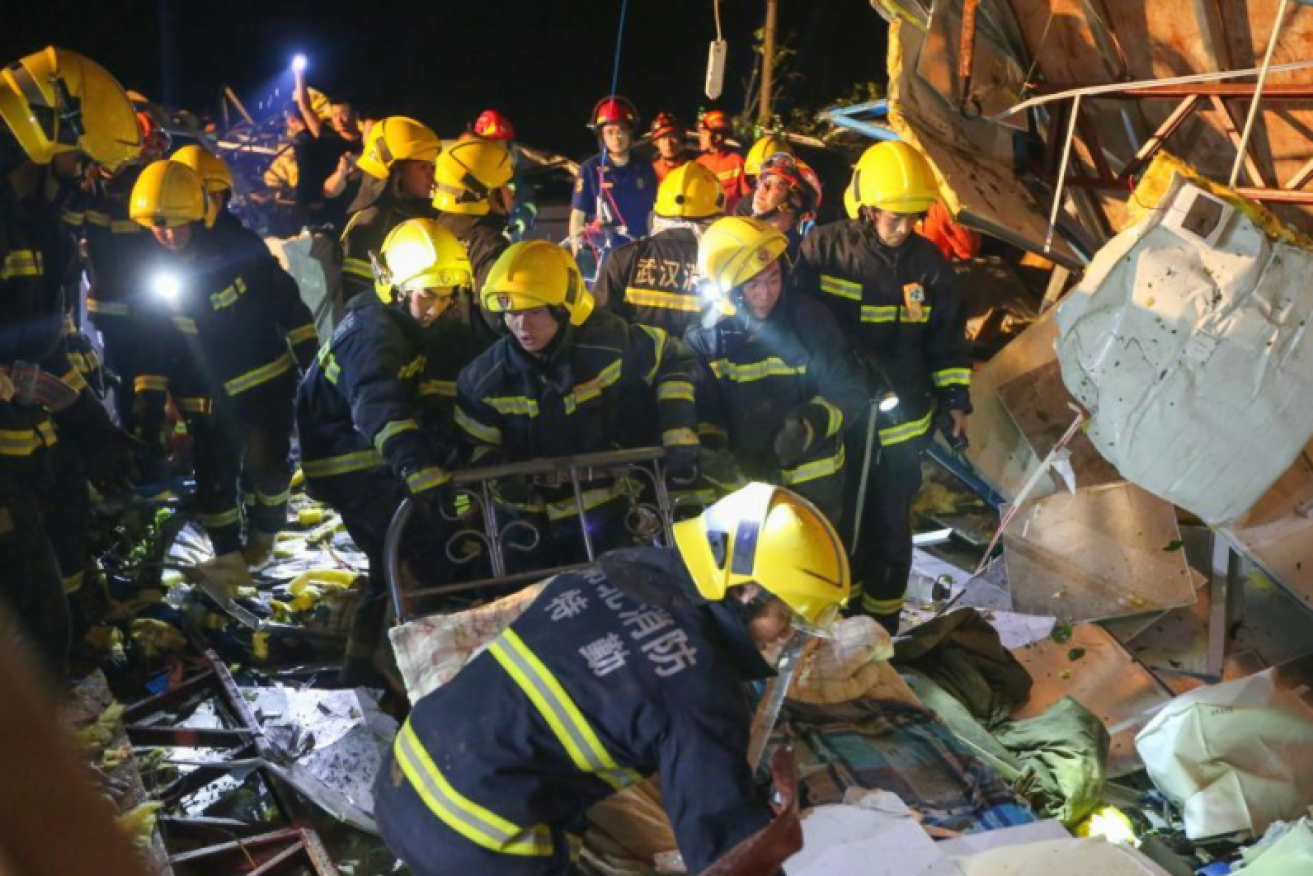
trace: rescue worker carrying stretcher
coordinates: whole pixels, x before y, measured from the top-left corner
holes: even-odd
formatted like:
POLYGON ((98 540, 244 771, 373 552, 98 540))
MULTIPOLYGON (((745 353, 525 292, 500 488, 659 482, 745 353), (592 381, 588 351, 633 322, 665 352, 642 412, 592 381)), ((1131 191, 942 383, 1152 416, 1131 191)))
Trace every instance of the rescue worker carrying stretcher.
POLYGON ((622 316, 630 322, 663 329, 674 337, 681 337, 688 328, 697 324, 705 303, 698 293, 697 257, 699 239, 707 226, 724 212, 725 196, 714 174, 696 162, 688 162, 669 172, 659 188, 654 210, 653 233, 648 237, 620 246, 608 258, 592 291, 599 304, 622 316))
POLYGON ((407 117, 393 116, 375 122, 366 138, 357 166, 365 175, 355 199, 348 209, 348 222, 341 236, 343 301, 348 302, 361 294, 372 295, 375 281, 369 254, 378 252, 393 227, 410 218, 432 218, 436 215, 430 205, 434 184, 434 162, 441 150, 441 141, 427 125, 407 117))
POLYGON ((749 485, 707 509, 701 516, 674 525, 675 548, 641 547, 610 552, 593 565, 551 578, 526 610, 452 680, 416 702, 375 782, 375 816, 386 843, 419 876, 457 873, 547 875, 572 873, 589 807, 654 773, 687 871, 698 874, 771 820, 770 806, 755 792, 747 755, 752 715, 745 684, 772 675, 774 655, 797 634, 827 635, 851 589, 847 559, 835 530, 813 506, 787 490, 758 483, 749 485))
MULTIPOLYGON (((657 328, 630 325, 610 311, 597 310, 573 258, 565 250, 536 239, 513 245, 498 259, 481 291, 485 310, 503 315, 510 332, 463 370, 458 378, 456 421, 472 448, 471 462, 480 467, 534 459, 568 456, 659 444, 667 450, 667 467, 673 478, 694 476, 699 446, 695 431, 694 366, 686 345, 657 328)), ((584 557, 572 487, 540 487, 521 478, 503 478, 495 484, 502 512, 526 520, 541 534, 538 551, 511 551, 540 568, 540 557, 567 563, 584 557)), ((632 487, 623 479, 603 478, 589 483, 582 493, 592 542, 598 552, 629 541, 625 523, 632 487)))
POLYGON ((271 556, 275 537, 285 524, 290 474, 289 459, 293 401, 298 375, 314 359, 316 336, 310 313, 300 299, 295 281, 283 271, 259 238, 235 222, 218 225, 201 177, 184 163, 160 160, 145 169, 133 189, 130 217, 151 231, 157 245, 145 267, 160 310, 176 330, 173 360, 158 381, 171 390, 194 435, 198 508, 217 557, 205 567, 213 580, 229 588, 252 584, 246 567, 263 565, 271 556), (243 485, 250 489, 243 503, 243 485))
POLYGON ((114 173, 139 155, 142 136, 131 104, 119 83, 102 67, 75 52, 49 47, 0 69, 0 287, 0 592, 56 679, 65 672, 72 630, 65 588, 80 584, 88 506, 87 477, 104 493, 130 486, 133 442, 110 422, 107 413, 68 360, 62 283, 75 251, 48 192, 69 189, 88 162, 114 173), (77 445, 76 458, 87 468, 71 467, 51 457, 63 441, 77 445))
POLYGON ((377 258, 375 294, 352 299, 345 317, 308 372, 298 392, 296 408, 306 482, 310 492, 339 512, 353 540, 369 558, 369 587, 353 618, 341 679, 351 685, 375 681, 374 654, 383 640, 387 596, 383 547, 390 522, 399 505, 409 496, 417 499, 424 520, 411 525, 403 554, 414 559, 420 548, 413 537, 423 533, 431 548, 423 553, 429 573, 444 568, 441 507, 450 496, 450 469, 457 462, 455 442, 421 421, 420 404, 429 332, 450 320, 458 292, 474 282, 469 258, 453 234, 430 219, 411 219, 394 228, 377 258))
MULTIPOLYGON (((862 609, 893 632, 898 624, 912 560, 910 506, 922 484, 921 455, 932 439, 936 426, 952 441, 965 440, 972 363, 964 332, 964 306, 954 271, 933 243, 913 233, 914 225, 938 198, 934 172, 922 154, 903 142, 883 142, 868 149, 855 168, 848 197, 858 208, 859 219, 839 222, 815 230, 803 242, 799 253, 803 266, 816 275, 823 301, 831 308, 869 369, 878 392, 897 402, 879 415, 876 457, 872 462, 860 533, 871 542, 855 546, 855 577, 863 586, 862 609)), ((850 447, 865 446, 865 434, 850 435, 850 447)))
POLYGON ((835 320, 822 304, 794 286, 798 279, 788 267, 785 236, 761 220, 728 216, 714 223, 703 236, 699 252, 699 272, 717 291, 717 308, 727 316, 713 326, 691 330, 685 337, 700 365, 698 387, 699 437, 705 448, 730 451, 748 478, 786 485, 813 502, 837 526, 842 511, 845 468, 844 432, 849 425, 861 421, 868 402, 864 374, 835 320))

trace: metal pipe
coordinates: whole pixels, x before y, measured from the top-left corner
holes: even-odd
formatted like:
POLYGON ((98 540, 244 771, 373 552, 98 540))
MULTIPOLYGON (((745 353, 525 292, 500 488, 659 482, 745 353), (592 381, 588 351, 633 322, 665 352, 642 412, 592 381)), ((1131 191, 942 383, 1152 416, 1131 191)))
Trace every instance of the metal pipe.
POLYGON ((587 557, 590 563, 596 559, 592 542, 588 529, 585 504, 577 467, 571 465, 570 476, 580 528, 584 543, 587 557))
POLYGON ((758 124, 764 128, 769 125, 771 117, 771 94, 773 87, 773 68, 775 53, 778 0, 766 0, 766 16, 764 29, 761 85, 758 116, 758 124))
MULTIPOLYGON (((1261 100, 1262 93, 1271 64, 1272 57, 1284 22, 1289 0, 1281 0, 1273 25, 1272 31, 1242 134, 1237 149, 1237 155, 1228 182, 1228 187, 1232 188, 1236 186, 1240 170, 1247 154, 1248 145, 1261 100)), ((1260 179, 1255 179, 1250 182, 1261 183, 1260 179)))

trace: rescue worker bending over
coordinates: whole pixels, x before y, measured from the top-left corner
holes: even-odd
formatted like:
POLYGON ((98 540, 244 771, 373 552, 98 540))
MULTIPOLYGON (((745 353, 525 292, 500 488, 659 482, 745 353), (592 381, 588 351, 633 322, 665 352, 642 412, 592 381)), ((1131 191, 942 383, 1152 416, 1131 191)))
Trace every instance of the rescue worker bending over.
MULTIPOLYGON (((393 515, 402 501, 411 496, 419 502, 426 519, 411 525, 407 532, 439 543, 442 521, 438 511, 450 492, 448 469, 456 463, 455 443, 421 424, 419 406, 425 361, 426 331, 449 321, 458 291, 472 284, 472 269, 463 247, 450 232, 431 219, 411 219, 397 226, 384 243, 378 260, 376 293, 351 300, 345 317, 300 385, 296 408, 305 477, 311 494, 337 509, 354 541, 369 558, 369 590, 353 619, 341 680, 350 685, 375 680, 373 659, 383 637, 387 598, 383 545, 393 515)), ((439 544, 425 558, 441 558, 443 545, 439 544)), ((413 557, 415 545, 406 544, 406 553, 413 557)))
POLYGON ((685 337, 701 367, 698 387, 699 435, 705 447, 731 451, 747 478, 771 481, 798 490, 838 526, 842 509, 845 462, 844 430, 851 423, 860 422, 868 402, 864 375, 832 315, 813 297, 792 286, 798 280, 789 269, 784 235, 760 220, 728 216, 712 225, 703 236, 699 254, 700 273, 717 287, 727 317, 711 327, 694 329, 685 337))
POLYGON ((699 873, 771 820, 770 806, 756 794, 746 757, 752 716, 745 683, 772 675, 775 655, 795 634, 828 634, 851 585, 845 552, 833 528, 814 507, 788 490, 753 483, 674 528, 675 548, 642 547, 615 551, 583 569, 553 577, 519 618, 448 683, 419 700, 400 732, 375 784, 375 815, 386 844, 419 876, 442 874, 571 874, 590 806, 655 773, 687 872, 699 873))
POLYGON ((0 286, 0 592, 56 679, 65 673, 71 634, 69 608, 64 586, 77 587, 86 553, 79 549, 84 532, 68 521, 86 518, 88 477, 104 492, 124 487, 131 472, 131 442, 113 423, 66 357, 62 281, 74 251, 68 233, 42 192, 71 184, 83 162, 92 161, 112 174, 140 153, 142 136, 131 104, 119 83, 96 63, 74 52, 50 47, 0 69, 0 286), (76 445, 87 472, 56 463, 50 456, 63 440, 76 445))
POLYGON ((200 176, 183 162, 159 161, 145 168, 133 190, 131 219, 150 229, 157 244, 146 269, 161 308, 176 329, 174 362, 159 380, 172 391, 195 436, 197 502, 216 555, 208 568, 213 579, 230 588, 251 584, 247 566, 262 566, 271 555, 275 537, 285 524, 290 472, 289 459, 293 398, 299 373, 314 359, 316 341, 309 311, 301 301, 298 289, 258 238, 236 223, 217 225, 200 176), (244 473, 252 493, 243 508, 241 483, 244 473), (249 530, 243 542, 243 521, 249 530))
POLYGON ((788 257, 795 262, 802 240, 811 230, 822 200, 822 188, 818 177, 806 163, 786 153, 776 153, 764 163, 751 199, 745 199, 751 206, 750 213, 754 218, 765 221, 787 236, 789 244, 788 257))
POLYGON ((655 206, 652 236, 616 248, 603 266, 601 275, 592 290, 599 303, 634 323, 661 328, 677 338, 698 322, 705 303, 698 294, 697 262, 698 242, 705 228, 724 212, 724 194, 713 174, 697 163, 689 162, 670 172, 660 186, 655 206))
POLYGON ((697 128, 701 152, 696 161, 714 173, 725 191, 727 212, 733 213, 739 201, 751 192, 744 174, 745 159, 726 144, 726 140, 732 132, 732 125, 723 110, 713 109, 700 114, 697 128))
MULTIPOLYGON (((570 253, 544 241, 526 241, 511 246, 498 260, 481 291, 485 310, 503 315, 509 332, 461 372, 457 384, 456 422, 472 447, 471 462, 479 467, 534 459, 570 456, 661 443, 666 449, 672 476, 691 476, 697 458, 696 415, 693 392, 694 366, 685 344, 659 329, 630 325, 610 311, 594 311, 594 302, 570 253)), ((504 511, 528 518, 541 534, 543 554, 567 563, 584 555, 572 487, 539 488, 513 477, 496 483, 504 511)), ((624 521, 631 489, 624 481, 594 480, 583 492, 593 544, 600 551, 629 540, 624 521)))
MULTIPOLYGON (((874 376, 878 392, 893 391, 899 404, 878 420, 878 457, 873 463, 860 532, 871 541, 855 547, 856 576, 863 586, 862 609, 892 631, 897 627, 912 560, 910 506, 922 483, 920 459, 936 425, 952 440, 965 438, 970 399, 971 358, 965 337, 963 301, 953 270, 933 243, 913 233, 913 226, 938 198, 934 173, 924 156, 903 142, 885 142, 869 148, 855 168, 849 196, 858 209, 859 218, 818 228, 804 240, 799 253, 804 266, 817 276, 822 300, 829 305, 874 376)), ((851 447, 866 438, 853 435, 851 447)))
MULTIPOLYGON (((794 152, 789 142, 773 133, 767 133, 756 141, 748 151, 744 160, 744 169, 745 185, 749 193, 755 193, 763 167, 769 158, 780 153, 792 156, 794 152)), ((754 198, 745 196, 739 202, 733 211, 735 215, 754 215, 754 198)))
POLYGON ((651 124, 649 139, 656 153, 652 165, 659 185, 670 172, 690 161, 692 157, 685 147, 685 130, 673 114, 666 112, 659 112, 651 124))
POLYGON ((510 185, 511 207, 507 222, 507 234, 513 242, 525 239, 536 223, 539 211, 536 188, 526 171, 524 151, 515 143, 516 133, 511 120, 493 108, 481 113, 472 126, 471 133, 483 140, 502 144, 510 154, 513 168, 513 177, 510 185))
POLYGON ((348 212, 348 221, 341 237, 343 255, 342 274, 343 301, 348 302, 363 293, 373 295, 374 277, 369 254, 379 252, 383 242, 394 227, 409 218, 432 218, 436 215, 429 203, 434 185, 434 163, 441 149, 441 142, 428 126, 409 118, 394 116, 379 120, 371 127, 357 165, 366 175, 348 212))
POLYGON ((597 135, 601 151, 579 166, 569 215, 569 237, 572 250, 577 254, 582 243, 585 226, 592 222, 601 229, 614 230, 631 239, 637 239, 647 234, 649 217, 656 196, 657 184, 655 172, 647 161, 635 161, 631 150, 634 133, 639 121, 637 108, 625 97, 613 95, 600 101, 594 108, 588 127, 597 135))

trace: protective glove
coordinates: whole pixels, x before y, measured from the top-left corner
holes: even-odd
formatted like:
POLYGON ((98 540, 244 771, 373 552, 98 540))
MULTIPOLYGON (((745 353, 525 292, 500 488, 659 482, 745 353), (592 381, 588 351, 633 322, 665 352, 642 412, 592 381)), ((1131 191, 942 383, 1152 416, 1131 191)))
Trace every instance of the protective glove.
POLYGON ((88 479, 102 495, 116 495, 129 492, 140 478, 136 462, 136 455, 145 450, 144 445, 122 430, 115 427, 104 430, 99 441, 83 443, 82 448, 88 479))
POLYGON ((442 517, 452 517, 454 510, 454 491, 452 481, 445 471, 434 466, 427 466, 410 470, 403 470, 403 479, 406 483, 412 499, 419 505, 422 512, 442 517), (426 476, 419 487, 411 486, 412 476, 422 471, 426 476), (435 470, 446 478, 427 477, 435 470))
POLYGON ((698 455, 697 467, 703 479, 719 492, 727 494, 745 485, 747 481, 734 458, 728 454, 704 449, 698 455))
POLYGON ((671 483, 680 486, 686 486, 694 482, 697 478, 699 473, 698 468, 699 457, 701 448, 697 446, 666 447, 664 465, 666 474, 671 483))
POLYGON ((530 477, 522 475, 511 475, 497 479, 493 485, 493 491, 497 500, 512 505, 527 505, 533 501, 535 492, 533 483, 530 477))
POLYGON ((790 412, 774 437, 773 448, 777 460, 781 468, 793 468, 803 461, 821 437, 810 413, 813 406, 808 405, 790 412))
POLYGON ((955 436, 956 422, 954 416, 954 409, 941 407, 936 413, 935 420, 936 427, 940 432, 954 453, 960 455, 965 453, 968 447, 968 439, 965 433, 955 436))

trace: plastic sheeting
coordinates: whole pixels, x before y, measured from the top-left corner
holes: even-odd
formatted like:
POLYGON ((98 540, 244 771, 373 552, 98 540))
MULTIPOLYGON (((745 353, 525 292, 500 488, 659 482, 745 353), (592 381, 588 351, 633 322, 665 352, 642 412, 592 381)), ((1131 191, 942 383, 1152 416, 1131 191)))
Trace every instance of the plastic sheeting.
POLYGON ((1217 197, 1174 173, 1157 210, 1110 241, 1097 254, 1080 285, 1059 308, 1057 348, 1065 385, 1093 413, 1088 434, 1099 450, 1126 478, 1218 527, 1243 515, 1293 462, 1313 432, 1313 353, 1305 326, 1313 305, 1313 252, 1270 237, 1242 205, 1217 197))
POLYGON ((1041 842, 992 850, 955 861, 963 876, 1168 876, 1165 870, 1134 849, 1109 844, 1099 839, 1070 839, 1041 842))

